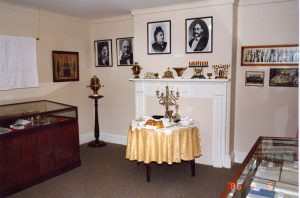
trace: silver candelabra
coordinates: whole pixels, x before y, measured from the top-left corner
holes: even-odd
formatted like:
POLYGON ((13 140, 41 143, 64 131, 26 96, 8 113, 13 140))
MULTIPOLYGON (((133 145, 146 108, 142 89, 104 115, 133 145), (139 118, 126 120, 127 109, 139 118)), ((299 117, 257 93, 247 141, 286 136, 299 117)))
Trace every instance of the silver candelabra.
POLYGON ((166 87, 166 91, 164 95, 163 91, 161 94, 159 90, 156 91, 156 95, 159 100, 159 104, 165 106, 165 117, 171 119, 172 117, 173 110, 170 110, 169 108, 174 105, 176 105, 176 102, 179 98, 179 94, 178 89, 175 96, 174 91, 169 91, 169 87, 167 85, 166 87))

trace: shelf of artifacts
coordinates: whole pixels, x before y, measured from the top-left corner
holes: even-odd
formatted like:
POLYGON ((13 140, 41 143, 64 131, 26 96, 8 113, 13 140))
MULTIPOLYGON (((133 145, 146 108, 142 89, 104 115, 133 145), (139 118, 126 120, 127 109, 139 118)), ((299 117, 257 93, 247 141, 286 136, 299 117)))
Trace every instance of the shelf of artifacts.
POLYGON ((135 65, 132 69, 135 76, 134 78, 128 79, 132 81, 147 80, 151 80, 172 81, 206 81, 225 81, 225 82, 229 81, 228 78, 228 72, 230 65, 221 65, 223 64, 216 65, 212 65, 212 68, 209 68, 209 66, 208 61, 203 61, 197 60, 199 61, 189 61, 188 66, 186 67, 173 67, 172 69, 176 71, 177 76, 175 76, 175 77, 169 66, 167 69, 163 74, 161 78, 159 77, 159 73, 157 72, 147 72, 145 73, 143 78, 140 78, 139 74, 142 69, 139 65, 135 65), (190 78, 183 78, 183 75, 187 68, 192 68, 194 69, 193 76, 190 78), (205 75, 204 73, 204 68, 208 68, 211 72, 212 69, 215 73, 209 72, 208 71, 205 75))

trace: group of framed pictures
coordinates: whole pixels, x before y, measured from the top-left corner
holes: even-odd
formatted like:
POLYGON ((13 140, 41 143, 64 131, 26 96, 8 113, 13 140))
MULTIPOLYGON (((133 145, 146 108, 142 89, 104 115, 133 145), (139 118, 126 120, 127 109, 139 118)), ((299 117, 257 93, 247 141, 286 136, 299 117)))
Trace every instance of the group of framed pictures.
MULTIPOLYGON (((270 45, 268 46, 243 46, 242 48, 241 65, 244 66, 299 66, 299 49, 298 45, 270 45)), ((298 68, 270 68, 269 79, 269 86, 294 87, 298 87, 298 68)), ((245 86, 264 86, 265 75, 265 71, 246 71, 245 80, 245 86)))
MULTIPOLYGON (((94 42, 95 54, 95 63, 96 67, 113 67, 112 39, 108 39, 106 40, 97 40, 94 42)), ((128 37, 126 38, 117 38, 116 41, 117 61, 117 65, 120 66, 132 66, 133 64, 133 37, 128 37)))
MULTIPOLYGON (((212 45, 213 37, 212 39, 213 29, 213 17, 202 17, 200 18, 194 18, 186 19, 185 24, 185 34, 186 32, 185 43, 186 53, 212 53, 212 45)), ((171 54, 171 23, 170 19, 165 21, 149 22, 147 24, 147 49, 148 55, 163 54, 171 54)))

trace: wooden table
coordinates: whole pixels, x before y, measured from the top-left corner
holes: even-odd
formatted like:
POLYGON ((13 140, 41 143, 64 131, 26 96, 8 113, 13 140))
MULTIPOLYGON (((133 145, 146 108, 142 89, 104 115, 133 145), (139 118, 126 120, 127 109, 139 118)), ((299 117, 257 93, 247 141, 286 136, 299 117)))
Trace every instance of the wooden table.
POLYGON ((191 166, 192 176, 195 176, 195 158, 199 157, 202 154, 200 145, 199 128, 195 125, 180 127, 182 126, 176 126, 168 128, 158 129, 152 129, 145 127, 139 127, 133 128, 131 124, 129 129, 128 136, 126 151, 126 159, 133 161, 142 162, 146 164, 147 180, 149 183, 151 170, 150 163, 154 162, 158 164, 166 163, 170 165, 174 163, 180 163, 183 161, 191 161, 191 166))

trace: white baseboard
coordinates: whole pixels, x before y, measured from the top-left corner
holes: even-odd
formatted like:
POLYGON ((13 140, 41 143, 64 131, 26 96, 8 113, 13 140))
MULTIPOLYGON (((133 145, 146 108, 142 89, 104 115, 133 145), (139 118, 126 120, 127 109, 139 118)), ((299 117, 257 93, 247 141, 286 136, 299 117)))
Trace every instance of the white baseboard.
POLYGON ((223 163, 223 167, 227 168, 231 168, 232 164, 232 163, 234 160, 234 153, 233 152, 229 155, 225 155, 225 158, 223 163))
MULTIPOLYGON (((117 144, 126 145, 127 143, 127 136, 117 135, 110 133, 102 133, 101 131, 100 136, 100 138, 99 139, 104 141, 105 142, 117 144)), ((87 132, 89 133, 80 134, 79 141, 80 139, 80 145, 91 141, 95 139, 94 134, 94 132, 87 132)))
POLYGON ((237 163, 242 163, 246 157, 247 155, 247 153, 241 152, 235 152, 235 158, 234 159, 236 160, 233 160, 237 163))

